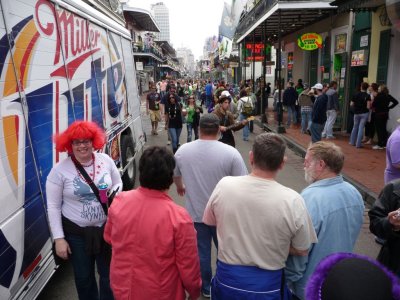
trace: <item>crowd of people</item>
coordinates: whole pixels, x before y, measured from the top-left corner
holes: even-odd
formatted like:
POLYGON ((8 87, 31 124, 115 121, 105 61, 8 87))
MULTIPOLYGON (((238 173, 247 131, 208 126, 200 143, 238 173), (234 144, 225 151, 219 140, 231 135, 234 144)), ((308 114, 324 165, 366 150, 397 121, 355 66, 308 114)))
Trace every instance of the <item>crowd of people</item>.
MULTIPOLYGON (((311 134, 312 142, 307 149, 304 161, 304 178, 309 185, 300 194, 275 180, 286 163, 286 143, 279 134, 265 133, 255 136, 248 158, 252 169, 248 170, 236 147, 232 131, 243 129, 243 140, 248 141, 251 119, 259 99, 248 83, 238 88, 223 83, 161 81, 148 92, 146 109, 150 116, 153 136, 158 134, 158 123, 164 118, 172 149, 160 146, 147 147, 139 161, 139 188, 121 193, 122 185, 116 165, 106 154, 98 153, 105 145, 105 133, 93 122, 77 121, 55 138, 57 151, 67 151, 69 156, 54 166, 47 179, 46 188, 48 213, 56 255, 63 259, 71 259, 79 299, 197 299, 201 296, 214 299, 263 299, 267 300, 342 299, 356 299, 351 295, 362 295, 362 299, 400 299, 399 279, 400 273, 400 177, 393 173, 387 173, 387 184, 369 213, 371 232, 384 241, 377 260, 351 254, 363 224, 364 206, 362 196, 354 186, 343 180, 344 155, 340 147, 329 141, 321 141, 322 137, 334 139, 332 128, 338 111, 337 85, 334 81, 328 86, 316 83, 311 89, 300 81, 296 86, 290 81, 283 95, 283 103, 291 113, 289 122, 297 122, 297 103, 301 105, 302 132, 311 134), (100 187, 106 186, 109 194, 118 194, 110 206, 105 206, 98 194, 100 187), (168 192, 173 183, 179 195, 185 198, 185 208, 175 204, 168 192), (212 274, 212 242, 217 250, 216 274, 212 274), (179 138, 185 123, 187 130, 187 143, 180 145, 179 138), (96 281, 95 263, 99 277, 99 288, 96 281), (379 289, 369 289, 375 284, 379 289)), ((380 100, 379 93, 389 94, 384 87, 378 87, 378 93, 372 96, 366 92, 369 87, 363 83, 360 93, 353 97, 355 132, 350 138, 356 145, 363 142, 359 135, 360 123, 379 120, 384 101, 386 111, 398 103, 391 97, 380 100)), ((393 150, 393 171, 398 172, 400 168, 398 151, 393 150)), ((396 149, 400 141, 393 138, 400 135, 396 130, 387 145, 396 149)), ((374 138, 368 130, 366 138, 374 138)))
MULTIPOLYGON (((286 88, 281 95, 281 102, 287 113, 287 120, 286 125, 296 127, 296 123, 301 123, 300 129, 302 133, 311 135, 312 142, 320 141, 322 138, 331 139, 336 139, 333 130, 337 117, 341 110, 341 106, 338 94, 338 85, 336 81, 332 81, 328 84, 317 83, 311 87, 306 83, 299 79, 296 86, 293 81, 289 81, 286 88)), ((350 114, 353 115, 353 127, 350 136, 349 143, 357 148, 362 148, 364 144, 368 145, 374 143, 375 132, 377 136, 377 143, 371 148, 374 150, 381 150, 387 147, 388 134, 386 126, 389 116, 389 110, 395 107, 399 102, 389 94, 389 89, 383 84, 379 86, 375 83, 369 84, 363 81, 360 85, 360 91, 354 94, 350 102, 350 114)), ((279 94, 277 89, 274 94, 274 110, 276 110, 279 102, 279 94)))

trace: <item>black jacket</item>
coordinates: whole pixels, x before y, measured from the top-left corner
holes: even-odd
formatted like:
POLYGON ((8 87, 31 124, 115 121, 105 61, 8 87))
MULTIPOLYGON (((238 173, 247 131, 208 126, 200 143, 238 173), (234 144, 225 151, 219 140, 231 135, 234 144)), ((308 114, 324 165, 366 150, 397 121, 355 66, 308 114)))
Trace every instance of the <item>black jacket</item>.
POLYGON ((327 108, 328 98, 326 94, 320 94, 316 99, 314 103, 312 114, 312 122, 314 123, 323 124, 326 122, 327 118, 326 114, 327 108))
POLYGON ((283 96, 283 105, 286 106, 293 106, 295 105, 298 98, 298 95, 296 91, 293 87, 289 87, 284 91, 283 96))
POLYGON ((383 264, 397 274, 399 274, 400 268, 400 231, 394 231, 387 217, 388 213, 397 210, 400 206, 400 179, 391 182, 386 185, 381 192, 378 198, 371 209, 368 213, 370 220, 370 231, 380 238, 385 239, 385 243, 381 249, 377 259, 383 264))

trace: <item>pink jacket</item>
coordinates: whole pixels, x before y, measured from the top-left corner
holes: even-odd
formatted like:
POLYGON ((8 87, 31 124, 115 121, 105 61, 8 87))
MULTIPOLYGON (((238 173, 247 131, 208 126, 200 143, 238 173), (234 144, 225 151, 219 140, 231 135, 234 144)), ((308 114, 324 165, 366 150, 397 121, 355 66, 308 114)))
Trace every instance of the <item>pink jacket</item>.
POLYGON ((138 189, 122 193, 117 196, 109 210, 108 219, 105 228, 104 239, 112 245, 112 257, 110 273, 111 286, 116 300, 152 299, 179 300, 185 299, 185 289, 193 300, 200 296, 201 281, 199 261, 197 248, 196 233, 191 218, 184 208, 175 204, 168 194, 160 191, 139 187, 138 189))

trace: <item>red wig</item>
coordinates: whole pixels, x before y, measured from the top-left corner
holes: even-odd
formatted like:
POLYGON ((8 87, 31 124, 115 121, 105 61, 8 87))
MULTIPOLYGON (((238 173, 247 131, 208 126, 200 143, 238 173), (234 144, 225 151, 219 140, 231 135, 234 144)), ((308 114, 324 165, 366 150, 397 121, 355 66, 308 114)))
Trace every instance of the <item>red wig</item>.
POLYGON ((92 140, 93 149, 97 150, 102 149, 106 141, 105 133, 96 123, 87 121, 75 121, 62 133, 54 136, 54 141, 56 145, 56 150, 60 152, 65 152, 72 153, 72 141, 78 139, 88 139, 92 140))

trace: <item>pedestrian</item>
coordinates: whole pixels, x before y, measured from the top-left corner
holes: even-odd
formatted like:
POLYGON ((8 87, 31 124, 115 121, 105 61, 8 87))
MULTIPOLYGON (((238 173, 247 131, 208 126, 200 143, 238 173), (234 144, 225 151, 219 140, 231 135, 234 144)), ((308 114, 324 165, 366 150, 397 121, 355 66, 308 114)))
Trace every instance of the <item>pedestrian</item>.
MULTIPOLYGON (((400 126, 397 126, 390 136, 387 143, 386 154, 386 167, 384 173, 384 180, 385 184, 386 184, 395 179, 400 179, 400 150, 399 152, 400 146, 400 126)), ((400 123, 400 117, 396 122, 400 123)))
POLYGON ((396 179, 386 184, 382 190, 378 198, 371 209, 368 213, 370 221, 370 231, 380 239, 385 240, 382 246, 377 259, 383 264, 391 270, 398 276, 400 276, 400 234, 399 236, 400 228, 400 179, 396 179))
POLYGON ((312 91, 310 89, 308 83, 304 83, 304 88, 305 88, 300 94, 298 100, 299 106, 300 104, 301 116, 301 133, 305 134, 306 133, 310 132, 310 128, 312 123, 313 97, 312 91))
MULTIPOLYGON (((254 93, 252 89, 252 87, 248 87, 245 89, 248 96, 251 100, 252 106, 252 111, 250 115, 247 117, 254 116, 257 114, 257 107, 259 102, 256 95, 254 93)), ((252 133, 253 133, 254 127, 254 123, 251 119, 249 122, 249 132, 252 133)), ((242 111, 244 107, 242 105, 242 111)))
POLYGON ((221 135, 219 139, 220 142, 227 144, 235 148, 235 140, 233 135, 233 131, 237 131, 245 127, 248 123, 247 119, 243 120, 240 122, 236 122, 234 116, 230 110, 230 97, 223 93, 219 99, 219 103, 213 113, 218 117, 219 121, 221 135))
POLYGON ((350 144, 358 148, 362 148, 362 140, 364 133, 364 128, 367 121, 368 120, 369 110, 371 107, 371 98, 367 91, 369 84, 364 81, 361 85, 361 91, 355 95, 350 103, 351 108, 354 113, 354 117, 353 128, 351 132, 350 140, 350 144))
POLYGON ((226 176, 239 176, 247 174, 246 166, 239 152, 234 148, 223 143, 218 142, 219 134, 220 121, 215 114, 204 114, 200 120, 200 137, 198 140, 182 145, 175 154, 176 164, 174 175, 174 181, 176 185, 178 194, 185 197, 186 207, 194 222, 195 228, 197 232, 197 242, 200 261, 200 265, 202 281, 202 294, 206 297, 210 297, 210 284, 212 275, 211 264, 211 241, 213 240, 216 247, 218 246, 215 226, 208 226, 202 222, 204 210, 212 192, 219 181, 226 176))
POLYGON ((376 130, 378 137, 378 143, 372 149, 376 150, 380 150, 386 148, 387 138, 387 121, 389 118, 389 110, 393 108, 398 105, 398 101, 389 94, 388 88, 384 85, 380 85, 378 89, 378 93, 374 100, 372 107, 375 113, 375 124, 376 130))
MULTIPOLYGON (((247 88, 240 91, 240 92, 237 109, 238 109, 240 121, 242 121, 246 120, 253 115, 253 103, 251 97, 248 95, 247 88)), ((244 142, 249 140, 250 129, 248 124, 246 124, 243 128, 243 138, 244 142)))
POLYGON ((327 90, 326 94, 328 98, 327 107, 327 113, 326 111, 327 119, 324 129, 322 133, 322 137, 324 138, 331 139, 335 139, 335 136, 333 134, 333 127, 335 123, 339 109, 339 100, 337 90, 337 82, 335 81, 331 81, 329 85, 329 89, 327 90))
POLYGON ((312 143, 316 142, 321 141, 323 128, 327 118, 326 114, 328 98, 326 94, 323 93, 323 85, 320 83, 316 83, 312 88, 315 92, 316 99, 315 99, 312 112, 312 123, 310 128, 312 143))
POLYGON ((295 89, 298 95, 299 95, 303 92, 305 88, 303 84, 303 80, 302 79, 298 79, 298 81, 295 87, 295 89))
POLYGON ((306 299, 311 300, 351 299, 376 300, 387 300, 400 299, 400 284, 398 278, 378 262, 366 256, 350 253, 336 253, 326 257, 321 261, 307 284, 306 293, 306 299))
POLYGON ((114 299, 110 286, 109 275, 110 268, 107 248, 103 238, 104 225, 107 217, 99 198, 95 194, 91 185, 100 186, 107 189, 111 192, 122 189, 122 183, 119 172, 114 162, 108 155, 94 151, 102 149, 106 141, 104 131, 93 122, 81 121, 75 121, 63 132, 55 137, 56 150, 60 152, 68 152, 69 156, 58 163, 50 170, 46 183, 47 208, 50 227, 55 244, 56 255, 65 260, 70 259, 72 264, 77 292, 79 300, 104 299, 114 299), (95 270, 95 262, 99 280, 99 289, 96 281, 95 270))
POLYGON ((176 164, 172 153, 164 147, 152 146, 144 151, 139 162, 139 177, 140 185, 137 189, 122 193, 117 196, 110 208, 107 222, 105 227, 104 238, 112 247, 112 255, 110 276, 112 289, 116 299, 171 299, 181 300, 186 299, 185 290, 189 295, 191 299, 197 299, 200 295, 201 279, 195 232, 192 219, 184 208, 174 203, 173 199, 168 195, 168 191, 173 181, 173 171, 176 164))
POLYGON ((375 131, 375 114, 373 106, 374 100, 378 93, 378 89, 379 87, 377 83, 371 83, 367 91, 371 98, 371 107, 369 111, 369 114, 368 119, 365 126, 365 136, 361 143, 363 143, 367 145, 372 144, 374 139, 375 131))
POLYGON ((200 117, 200 113, 203 113, 203 108, 202 110, 201 106, 197 106, 194 97, 194 95, 190 95, 188 99, 188 106, 186 107, 187 113, 186 121, 187 129, 187 142, 191 142, 192 140, 192 132, 193 130, 195 136, 195 140, 197 140, 199 136, 198 135, 198 129, 200 117))
POLYGON ((168 99, 166 103, 165 112, 165 128, 168 129, 171 139, 172 150, 174 154, 178 150, 180 136, 182 129, 183 124, 182 115, 182 110, 181 103, 177 102, 176 95, 171 93, 167 93, 168 99))
POLYGON ((273 96, 273 111, 277 112, 278 110, 278 104, 281 103, 282 103, 282 98, 283 94, 281 90, 280 89, 279 83, 275 85, 276 87, 273 96), (279 100, 279 93, 280 91, 280 98, 279 100))
MULTIPOLYGON (((176 87, 174 83, 170 81, 169 81, 167 86, 168 92, 165 93, 164 97, 161 98, 161 103, 160 101, 161 107, 161 113, 164 117, 165 122, 167 122, 167 118, 166 113, 167 113, 166 108, 168 102, 171 94, 172 95, 173 95, 175 99, 175 102, 180 103, 180 99, 178 95, 176 93, 176 87)), ((165 128, 167 131, 167 135, 168 139, 167 141, 167 145, 170 145, 171 143, 171 138, 170 133, 167 126, 165 126, 165 128)), ((164 124, 167 125, 167 124, 168 123, 164 124)))
POLYGON ((151 134, 154 135, 158 135, 157 128, 158 130, 158 124, 161 120, 160 105, 161 98, 160 93, 156 92, 156 88, 153 84, 153 86, 151 86, 151 92, 147 94, 146 109, 146 113, 149 114, 150 112, 150 117, 152 128, 151 134))
POLYGON ((341 173, 344 162, 344 155, 340 148, 331 142, 318 142, 310 145, 307 150, 304 162, 305 178, 310 185, 302 191, 302 195, 318 236, 318 243, 313 245, 309 251, 309 255, 304 257, 290 256, 287 262, 285 272, 289 286, 298 299, 305 299, 305 287, 309 277, 314 271, 318 263, 326 256, 336 252, 352 252, 363 222, 364 205, 362 197, 355 187, 343 180, 341 173))
POLYGON ((287 82, 287 87, 283 93, 283 105, 286 106, 288 112, 287 119, 287 127, 290 127, 292 121, 294 125, 295 124, 297 123, 296 111, 296 107, 295 106, 298 98, 298 94, 293 86, 295 84, 291 81, 287 82))
POLYGON ((211 82, 211 80, 210 79, 205 87, 206 103, 206 108, 209 109, 209 108, 213 103, 213 86, 211 82))
POLYGON ((316 242, 316 235, 302 197, 295 191, 278 183, 276 177, 284 165, 286 145, 282 138, 278 135, 273 133, 265 133, 257 136, 248 157, 253 171, 249 175, 234 177, 224 177, 216 186, 211 196, 204 213, 203 222, 211 226, 217 226, 219 250, 216 274, 212 281, 212 299, 291 299, 284 280, 283 270, 289 253, 296 255, 306 255, 312 243, 316 242))

